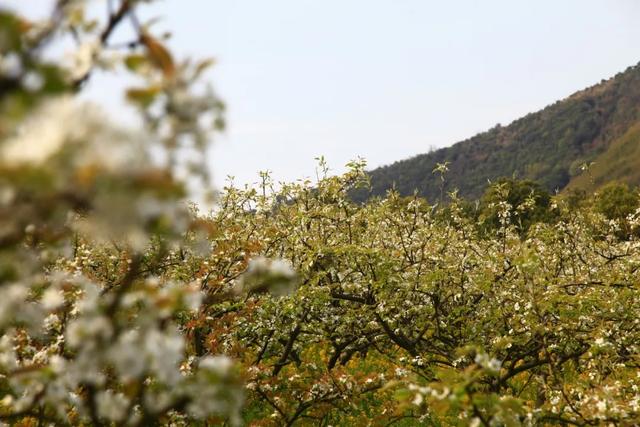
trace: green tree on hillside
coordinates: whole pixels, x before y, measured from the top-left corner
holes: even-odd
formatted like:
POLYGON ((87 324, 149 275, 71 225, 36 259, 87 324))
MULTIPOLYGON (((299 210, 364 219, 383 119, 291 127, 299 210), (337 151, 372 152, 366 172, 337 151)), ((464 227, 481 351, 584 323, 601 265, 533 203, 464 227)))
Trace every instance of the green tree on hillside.
POLYGON ((486 230, 494 230, 499 228, 507 221, 514 224, 519 232, 523 233, 527 231, 533 223, 546 222, 552 218, 552 213, 550 209, 551 201, 551 195, 538 184, 532 181, 501 178, 490 184, 481 198, 480 207, 480 220, 486 230))
POLYGON ((636 211, 640 204, 640 198, 636 189, 630 189, 626 183, 613 182, 598 190, 595 203, 597 210, 609 219, 620 220, 625 219, 636 211))

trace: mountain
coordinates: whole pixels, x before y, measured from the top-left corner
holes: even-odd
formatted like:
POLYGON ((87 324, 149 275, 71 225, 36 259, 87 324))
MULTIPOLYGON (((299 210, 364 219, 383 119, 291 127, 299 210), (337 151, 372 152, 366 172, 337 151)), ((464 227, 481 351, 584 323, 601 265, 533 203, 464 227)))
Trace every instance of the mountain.
POLYGON ((578 92, 539 111, 525 116, 504 127, 499 125, 485 132, 451 146, 403 160, 369 171, 373 188, 369 192, 361 191, 354 194, 354 198, 361 201, 373 196, 382 195, 393 187, 405 196, 416 192, 432 201, 441 197, 441 180, 432 172, 438 163, 449 162, 444 191, 458 189, 461 196, 471 199, 480 197, 488 182, 501 177, 536 180, 551 192, 571 188, 591 189, 613 179, 624 181, 635 185, 640 184, 640 63, 615 76, 598 84, 578 92), (581 164, 595 162, 586 174, 582 171, 581 164))

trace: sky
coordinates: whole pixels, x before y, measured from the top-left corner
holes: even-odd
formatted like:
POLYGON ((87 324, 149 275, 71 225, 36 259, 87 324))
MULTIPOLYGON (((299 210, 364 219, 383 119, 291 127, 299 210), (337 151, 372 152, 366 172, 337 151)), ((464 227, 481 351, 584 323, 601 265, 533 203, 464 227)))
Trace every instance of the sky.
MULTIPOLYGON (((258 171, 270 170, 276 180, 289 181, 315 176, 316 157, 324 155, 333 171, 339 173, 348 161, 362 156, 372 168, 452 144, 500 123, 504 125, 640 62, 640 0, 206 0, 164 0, 139 7, 142 18, 162 17, 156 28, 172 30, 170 45, 179 56, 216 57, 218 63, 208 77, 228 106, 228 130, 217 137, 209 161, 218 186, 231 174, 236 185, 258 181, 258 171)), ((112 80, 96 78, 88 89, 89 96, 101 103, 118 118, 128 115, 112 80)), ((0 0, 0 3, 38 14, 50 2, 43 0, 0 0)))

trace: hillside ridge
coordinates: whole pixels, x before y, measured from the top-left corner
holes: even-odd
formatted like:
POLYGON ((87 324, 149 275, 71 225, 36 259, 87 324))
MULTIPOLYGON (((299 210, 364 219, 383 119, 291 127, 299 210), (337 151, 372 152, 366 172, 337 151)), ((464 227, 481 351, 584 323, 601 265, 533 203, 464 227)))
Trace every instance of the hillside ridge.
MULTIPOLYGON (((393 187, 402 195, 418 194, 432 200, 441 196, 441 182, 432 172, 438 163, 449 162, 444 191, 458 190, 461 196, 472 199, 480 197, 487 183, 501 177, 513 177, 537 181, 550 191, 558 191, 568 188, 591 187, 584 178, 580 178, 582 164, 594 162, 598 159, 612 161, 604 153, 640 122, 640 64, 636 64, 610 78, 574 93, 539 110, 517 119, 505 126, 498 125, 486 131, 447 147, 399 161, 369 171, 372 186, 370 191, 357 191, 353 198, 363 201, 372 196, 381 196, 393 187)), ((640 173, 623 174, 617 173, 616 179, 633 184, 640 184, 640 173)), ((638 162, 640 158, 632 156, 618 165, 627 170, 634 170, 627 162, 638 162)), ((624 145, 640 143, 634 139, 624 145)), ((636 138, 638 132, 632 132, 631 138, 636 138)))

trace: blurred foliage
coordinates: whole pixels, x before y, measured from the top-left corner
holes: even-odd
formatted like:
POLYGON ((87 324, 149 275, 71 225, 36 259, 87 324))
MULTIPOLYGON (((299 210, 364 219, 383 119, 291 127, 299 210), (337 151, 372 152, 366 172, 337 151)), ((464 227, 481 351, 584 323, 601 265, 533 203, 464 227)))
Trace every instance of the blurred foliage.
MULTIPOLYGON (((192 424, 198 420, 215 419, 238 425, 242 393, 238 369, 226 355, 203 354, 198 357, 186 345, 183 321, 197 313, 204 294, 196 280, 175 282, 159 279, 173 253, 184 253, 194 243, 184 241, 185 233, 198 228, 199 221, 187 204, 187 179, 200 179, 201 186, 210 191, 206 155, 212 132, 222 127, 223 104, 200 77, 211 61, 177 61, 162 41, 137 20, 136 8, 144 2, 110 1, 103 20, 89 18, 87 1, 54 0, 49 17, 35 23, 8 10, 0 10, 0 425, 119 425, 192 424), (100 108, 77 97, 95 73, 128 70, 141 82, 138 88, 128 90, 129 98, 139 109, 146 126, 136 131, 114 123, 100 108), (133 39, 123 47, 111 46, 111 34, 123 24, 132 26, 133 39), (56 51, 72 42, 66 57, 56 57, 56 51), (135 90, 150 92, 142 103, 135 90), (136 57, 138 66, 132 68, 132 56, 136 57)), ((269 267, 260 272, 268 277, 269 267)))

